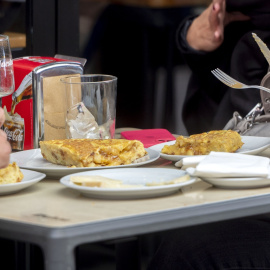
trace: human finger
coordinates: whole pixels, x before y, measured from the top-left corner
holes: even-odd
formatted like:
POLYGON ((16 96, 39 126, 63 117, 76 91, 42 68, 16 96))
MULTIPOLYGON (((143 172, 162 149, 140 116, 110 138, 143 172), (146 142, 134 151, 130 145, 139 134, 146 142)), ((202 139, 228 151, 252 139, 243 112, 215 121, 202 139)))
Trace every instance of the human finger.
POLYGON ((9 165, 10 160, 11 148, 10 144, 7 140, 7 138, 6 133, 2 130, 0 130, 0 168, 4 168, 9 165))
POLYGON ((212 5, 212 9, 209 16, 209 22, 211 26, 212 30, 214 34, 214 39, 216 39, 218 41, 222 41, 223 37, 224 29, 224 20, 226 11, 226 4, 225 0, 215 0, 212 5))
POLYGON ((224 18, 225 14, 226 4, 225 0, 213 0, 211 7, 212 6, 209 16, 209 20, 210 24, 213 28, 215 28, 222 23, 223 23, 222 19, 224 18))
POLYGON ((5 116, 3 108, 0 107, 0 127, 4 124, 5 120, 5 116))
POLYGON ((1 128, 0 131, 0 140, 7 140, 7 136, 6 132, 4 132, 1 128))

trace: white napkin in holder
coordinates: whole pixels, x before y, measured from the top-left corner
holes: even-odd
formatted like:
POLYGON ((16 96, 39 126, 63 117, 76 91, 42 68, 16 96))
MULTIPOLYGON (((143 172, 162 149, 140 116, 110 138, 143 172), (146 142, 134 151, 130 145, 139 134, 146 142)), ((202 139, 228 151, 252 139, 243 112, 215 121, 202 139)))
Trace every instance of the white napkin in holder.
MULTIPOLYGON (((194 162, 192 164, 192 158, 188 157, 187 163, 183 158, 182 165, 187 167, 187 164, 193 165, 187 168, 186 167, 187 172, 193 176, 202 177, 218 177, 222 178, 227 177, 260 177, 264 178, 269 176, 269 158, 265 157, 233 153, 215 152, 211 152, 210 154, 202 158, 194 157, 194 162)), ((178 162, 178 166, 180 165, 178 162)))

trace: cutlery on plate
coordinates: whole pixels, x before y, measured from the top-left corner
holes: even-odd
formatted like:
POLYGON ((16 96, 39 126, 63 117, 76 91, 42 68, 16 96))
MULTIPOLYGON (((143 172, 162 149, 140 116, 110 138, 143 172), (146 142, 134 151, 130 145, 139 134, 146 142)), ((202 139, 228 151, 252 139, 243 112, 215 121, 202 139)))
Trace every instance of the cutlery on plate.
POLYGON ((270 93, 270 89, 262 86, 256 85, 247 85, 240 82, 234 79, 222 71, 218 68, 216 69, 211 71, 214 76, 226 85, 232 88, 238 89, 255 88, 265 91, 269 93, 270 93))
POLYGON ((252 33, 252 35, 258 45, 260 49, 267 61, 270 66, 270 51, 266 44, 254 33, 252 33))

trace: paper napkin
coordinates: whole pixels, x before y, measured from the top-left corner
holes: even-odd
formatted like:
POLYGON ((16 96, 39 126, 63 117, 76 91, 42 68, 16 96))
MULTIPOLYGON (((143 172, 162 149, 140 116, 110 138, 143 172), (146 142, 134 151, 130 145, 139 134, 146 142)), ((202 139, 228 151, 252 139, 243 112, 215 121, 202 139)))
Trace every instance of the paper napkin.
MULTIPOLYGON (((265 157, 250 155, 232 153, 216 152, 212 152, 208 155, 200 158, 196 157, 188 157, 183 159, 181 163, 183 169, 184 165, 187 171, 187 172, 194 176, 201 177, 268 177, 269 173, 269 158, 265 157)), ((178 162, 178 166, 181 164, 178 162)))
POLYGON ((176 165, 174 166, 179 167, 184 170, 185 169, 190 167, 194 167, 194 168, 207 156, 203 156, 202 155, 198 156, 192 156, 184 158, 183 158, 179 161, 174 164, 176 165))

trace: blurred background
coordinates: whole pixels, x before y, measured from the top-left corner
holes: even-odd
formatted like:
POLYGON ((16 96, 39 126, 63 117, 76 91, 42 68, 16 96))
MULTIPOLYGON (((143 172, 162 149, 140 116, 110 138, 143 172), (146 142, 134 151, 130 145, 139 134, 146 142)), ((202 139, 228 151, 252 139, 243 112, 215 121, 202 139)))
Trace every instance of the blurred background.
MULTIPOLYGON (((188 135, 182 120, 182 106, 186 91, 190 71, 176 47, 175 36, 178 26, 185 17, 198 14, 208 5, 209 0, 44 0, 0 0, 0 32, 9 35, 12 49, 13 58, 25 56, 53 56, 57 54, 86 58, 85 73, 98 73, 114 75, 118 77, 116 128, 128 127, 139 128, 165 128, 175 134, 188 135)), ((76 250, 77 270, 144 269, 155 251, 160 238, 160 234, 154 234, 108 242, 78 246, 76 250)), ((41 251, 38 247, 23 243, 0 239, 4 247, 0 249, 3 259, 13 266, 8 269, 43 269, 43 259, 41 251), (25 250, 29 250, 35 259, 30 261, 25 254, 25 250), (14 249, 18 260, 13 260, 14 249)))
POLYGON ((57 54, 82 57, 87 59, 85 74, 98 73, 114 75, 118 77, 117 114, 116 127, 153 128, 165 128, 176 134, 188 135, 182 120, 182 105, 190 72, 176 47, 175 32, 184 17, 199 13, 210 2, 206 0, 53 0, 2 0, 0 12, 0 31, 9 35, 11 39, 13 57, 28 56, 53 56, 57 54))

